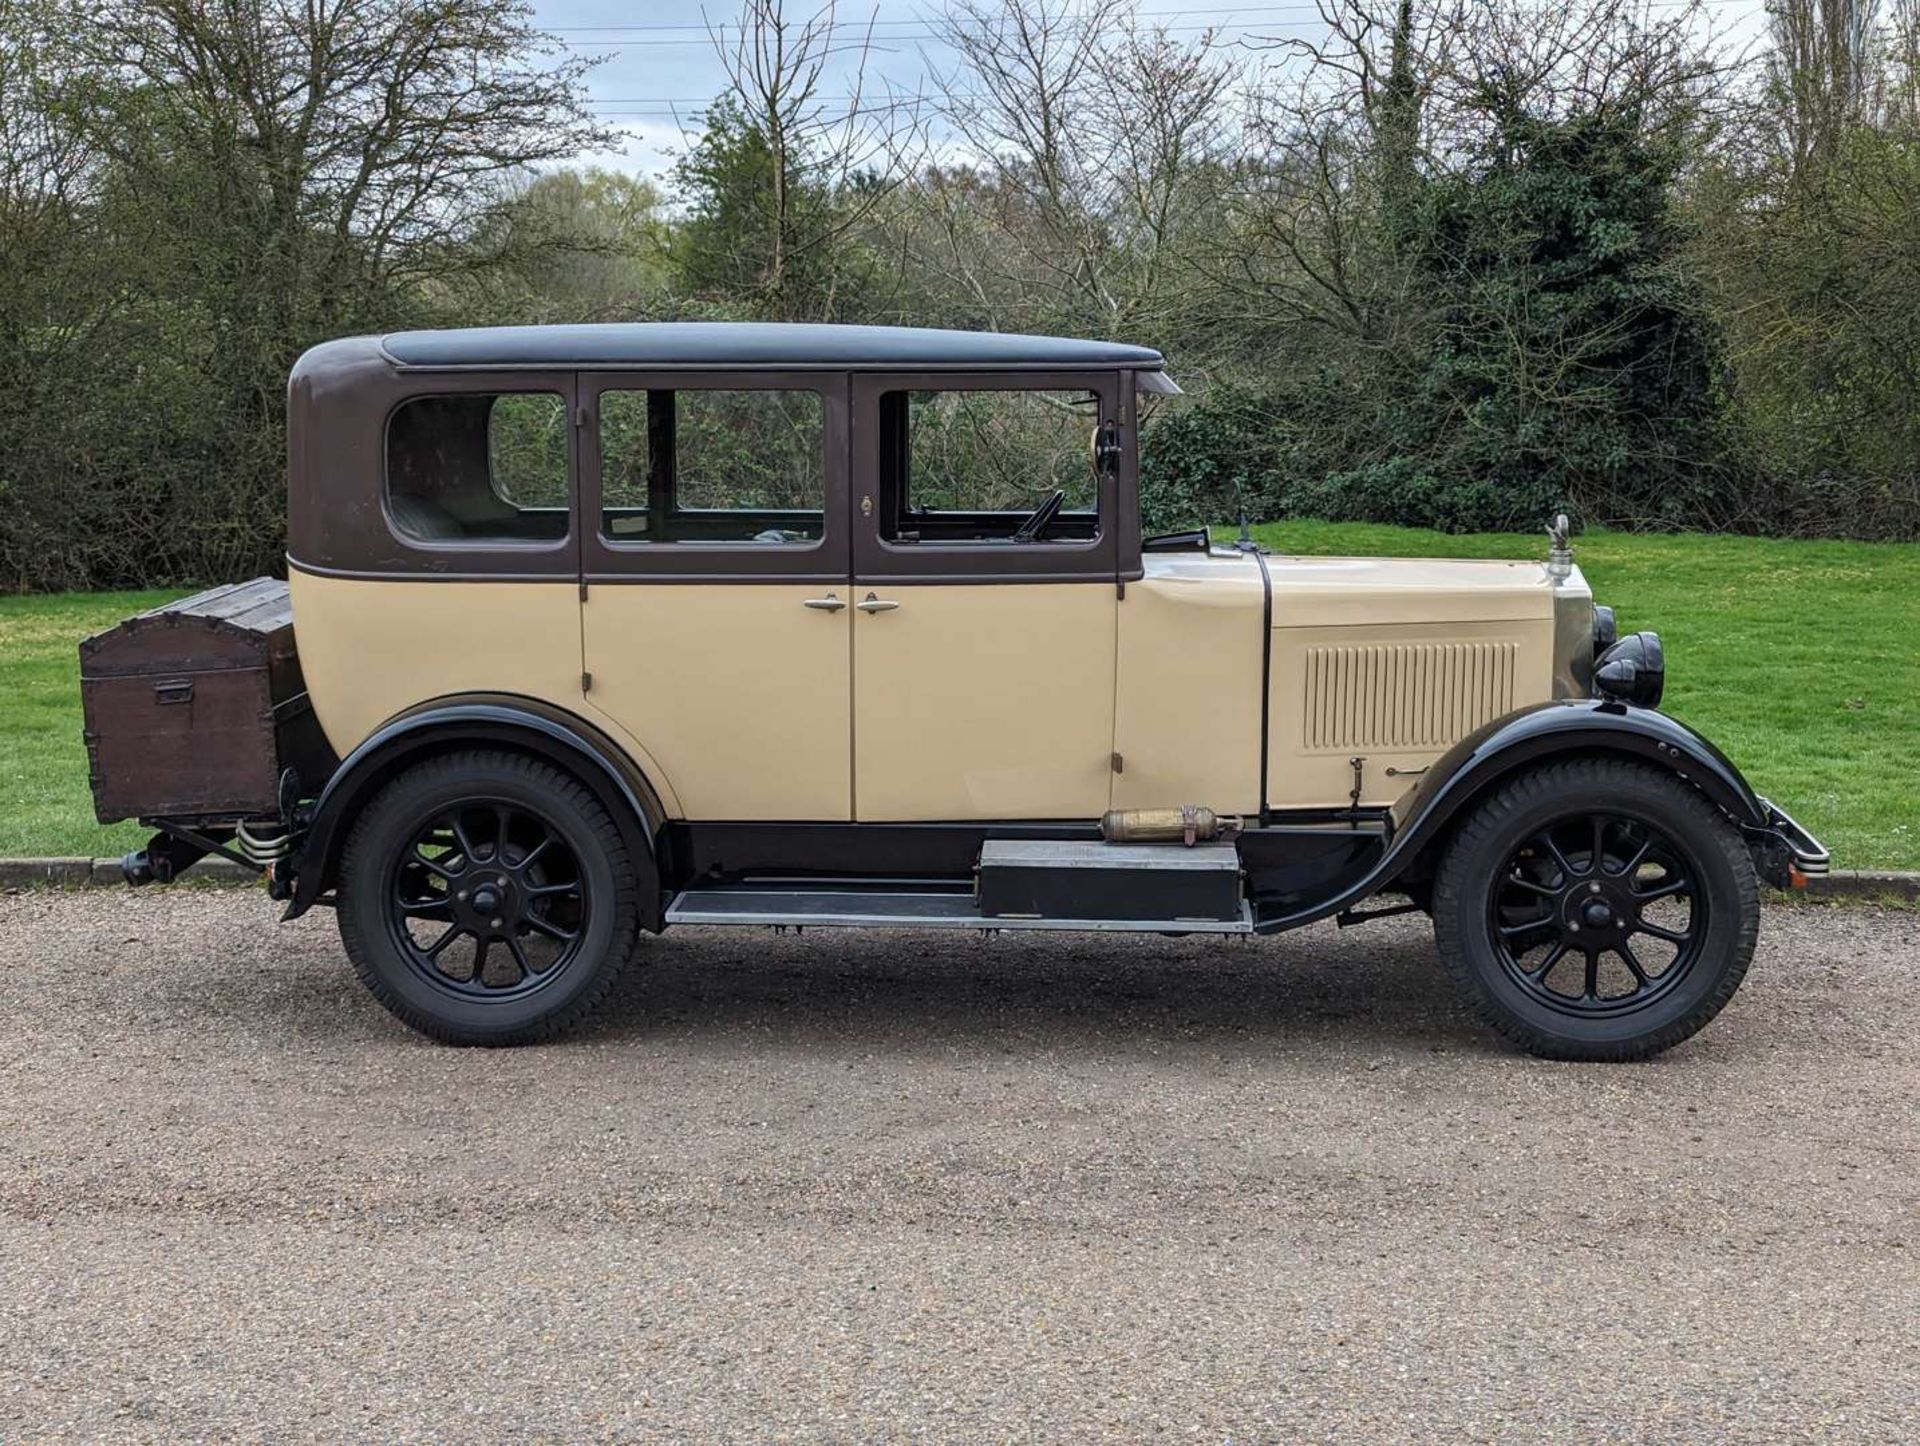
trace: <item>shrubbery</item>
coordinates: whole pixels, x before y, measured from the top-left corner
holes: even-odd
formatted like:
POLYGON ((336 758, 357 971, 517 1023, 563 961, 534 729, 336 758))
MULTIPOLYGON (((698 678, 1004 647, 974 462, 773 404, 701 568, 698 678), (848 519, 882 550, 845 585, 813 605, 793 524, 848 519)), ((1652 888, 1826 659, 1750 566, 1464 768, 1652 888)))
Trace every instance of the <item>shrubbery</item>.
POLYGON ((1142 438, 1142 489, 1148 529, 1308 515, 1466 529, 1534 529, 1555 509, 1611 526, 1914 538, 1920 523, 1920 9, 1773 0, 1757 63, 1728 72, 1690 7, 1500 1, 1451 9, 1338 0, 1321 8, 1304 74, 1263 69, 1204 37, 1157 30, 1126 6, 995 0, 993 24, 930 19, 954 60, 918 105, 823 106, 822 77, 841 71, 833 28, 759 2, 712 31, 728 81, 660 182, 564 168, 609 143, 587 102, 584 59, 539 31, 527 0, 364 0, 342 11, 125 2, 91 8, 80 25, 54 0, 0 0, 0 587, 34 590, 205 581, 278 566, 284 543, 284 383, 302 348, 333 335, 404 327, 683 317, 905 324, 1108 338, 1160 347, 1193 395, 1154 406, 1142 438))

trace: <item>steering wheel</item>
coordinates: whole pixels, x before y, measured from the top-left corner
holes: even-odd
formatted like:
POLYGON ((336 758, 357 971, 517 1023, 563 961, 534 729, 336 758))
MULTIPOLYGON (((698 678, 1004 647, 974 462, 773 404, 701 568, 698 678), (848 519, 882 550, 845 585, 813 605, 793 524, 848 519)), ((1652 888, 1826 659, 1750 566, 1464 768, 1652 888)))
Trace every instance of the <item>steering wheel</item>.
POLYGON ((1028 543, 1037 541, 1058 515, 1066 499, 1065 489, 1056 489, 1033 510, 1012 535, 1011 541, 1019 543, 1028 543))

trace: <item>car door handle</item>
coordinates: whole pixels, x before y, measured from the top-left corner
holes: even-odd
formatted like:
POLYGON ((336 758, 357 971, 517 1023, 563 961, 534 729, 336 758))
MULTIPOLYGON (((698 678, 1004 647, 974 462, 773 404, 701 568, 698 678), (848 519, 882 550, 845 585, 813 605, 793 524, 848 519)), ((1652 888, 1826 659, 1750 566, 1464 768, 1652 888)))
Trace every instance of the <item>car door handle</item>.
POLYGON ((835 595, 830 594, 822 598, 811 598, 803 600, 803 606, 809 609, 831 612, 836 612, 844 609, 848 605, 835 595))
POLYGON ((900 607, 900 602, 893 600, 883 600, 870 593, 865 599, 855 605, 859 611, 870 613, 874 613, 894 610, 900 607))

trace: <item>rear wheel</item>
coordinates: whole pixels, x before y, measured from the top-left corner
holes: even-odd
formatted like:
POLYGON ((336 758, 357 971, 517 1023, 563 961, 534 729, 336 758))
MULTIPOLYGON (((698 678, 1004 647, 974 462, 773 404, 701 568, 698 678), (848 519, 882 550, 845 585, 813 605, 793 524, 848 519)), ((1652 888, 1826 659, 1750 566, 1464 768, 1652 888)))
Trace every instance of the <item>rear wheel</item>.
POLYGON ((1533 1053, 1559 1059, 1615 1061, 1648 1057, 1694 1034, 1732 998, 1746 972, 1757 939, 1758 893, 1751 857, 1737 832, 1703 797, 1681 780, 1628 761, 1586 760, 1541 768, 1505 784, 1472 814, 1449 847, 1434 883, 1434 914, 1439 952, 1462 995, 1495 1029, 1533 1053))
POLYGON ((341 863, 339 921, 345 948, 363 982, 385 1007, 416 1029, 447 1043, 507 1045, 549 1039, 578 1023, 610 988, 637 942, 634 872, 615 822, 588 788, 553 766, 512 753, 464 752, 428 760, 386 785, 356 822, 341 863))

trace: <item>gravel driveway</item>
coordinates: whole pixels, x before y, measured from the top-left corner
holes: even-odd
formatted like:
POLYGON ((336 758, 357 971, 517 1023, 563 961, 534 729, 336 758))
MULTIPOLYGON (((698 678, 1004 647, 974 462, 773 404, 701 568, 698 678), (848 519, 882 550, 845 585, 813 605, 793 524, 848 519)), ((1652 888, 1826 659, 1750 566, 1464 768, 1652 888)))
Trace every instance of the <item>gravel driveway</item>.
POLYGON ((1649 1066, 1553 1066, 1505 1052, 1454 1009, 1418 920, 1245 943, 1069 937, 678 933, 653 942, 590 1034, 540 1051, 461 1052, 423 1044, 362 995, 324 913, 282 928, 258 894, 186 888, 0 898, 8 986, 0 1016, 0 1440, 109 1437, 1138 1440, 1912 1440, 1920 1431, 1919 915, 1844 908, 1776 908, 1747 988, 1706 1034, 1649 1066))

